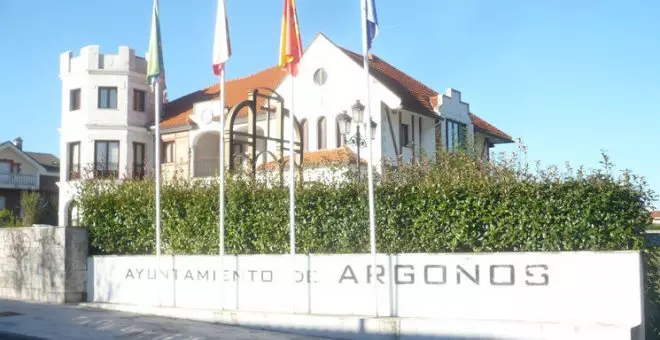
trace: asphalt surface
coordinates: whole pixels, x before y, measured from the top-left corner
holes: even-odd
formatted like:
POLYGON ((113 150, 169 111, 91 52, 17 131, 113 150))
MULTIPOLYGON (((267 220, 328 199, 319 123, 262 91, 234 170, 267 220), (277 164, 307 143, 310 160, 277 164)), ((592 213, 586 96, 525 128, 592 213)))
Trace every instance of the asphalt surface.
POLYGON ((250 329, 241 327, 159 317, 145 316, 128 313, 85 308, 69 305, 59 305, 6 300, 0 300, 0 340, 87 339, 103 340, 108 339, 157 339, 161 340, 180 339, 202 339, 263 340, 267 339, 276 340, 315 340, 328 339, 283 333, 250 329))

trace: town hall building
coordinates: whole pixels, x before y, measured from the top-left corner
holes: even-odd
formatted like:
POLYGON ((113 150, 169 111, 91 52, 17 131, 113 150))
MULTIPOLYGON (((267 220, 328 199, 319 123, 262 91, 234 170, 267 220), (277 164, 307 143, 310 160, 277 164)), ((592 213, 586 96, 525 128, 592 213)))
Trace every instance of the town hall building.
MULTIPOLYGON (((480 158, 487 160, 494 145, 513 142, 511 137, 473 113, 459 90, 449 89, 440 93, 421 83, 375 55, 369 55, 371 124, 367 124, 365 82, 362 55, 339 47, 322 34, 317 34, 306 50, 300 62, 292 93, 292 78, 276 66, 226 82, 225 127, 220 126, 219 84, 213 85, 165 103, 160 125, 161 139, 161 168, 165 181, 179 175, 188 178, 207 178, 217 176, 219 165, 220 131, 225 130, 225 166, 231 169, 244 168, 254 173, 288 169, 289 117, 291 106, 295 120, 296 163, 302 166, 304 180, 323 180, 324 169, 333 164, 366 164, 365 129, 371 129, 373 141, 373 160, 376 171, 385 164, 394 165, 434 156, 437 149, 453 150, 460 145, 470 145, 480 158)), ((113 179, 140 178, 154 171, 154 96, 146 80, 146 60, 127 47, 120 47, 117 55, 102 55, 98 46, 86 46, 75 58, 70 51, 60 55, 60 75, 62 86, 61 150, 59 215, 60 225, 76 225, 75 184, 77 180, 91 176, 113 179)))

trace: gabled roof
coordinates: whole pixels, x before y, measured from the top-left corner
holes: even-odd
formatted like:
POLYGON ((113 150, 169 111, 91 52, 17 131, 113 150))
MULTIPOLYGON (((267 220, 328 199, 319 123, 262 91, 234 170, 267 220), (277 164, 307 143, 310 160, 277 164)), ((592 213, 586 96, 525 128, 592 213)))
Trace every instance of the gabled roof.
MULTIPOLYGON (((378 57, 370 54, 369 61, 370 74, 377 79, 385 86, 396 94, 401 99, 403 107, 410 111, 435 116, 439 114, 434 110, 438 103, 438 98, 441 94, 415 79, 378 57)), ((476 128, 482 132, 504 140, 504 142, 513 142, 511 136, 498 129, 473 113, 469 113, 471 119, 476 128)), ((346 49, 340 48, 347 55, 362 67, 364 59, 362 55, 356 53, 346 49)))
POLYGON ((511 142, 513 141, 510 135, 507 134, 497 128, 474 114, 470 112, 469 115, 475 129, 479 131, 483 132, 502 139, 506 142, 511 142))
MULTIPOLYGON (((266 87, 274 89, 281 83, 287 73, 276 66, 275 66, 248 76, 227 81, 225 85, 226 94, 225 99, 225 106, 229 108, 234 106, 247 99, 248 92, 260 87, 266 87)), ((164 107, 165 115, 160 126, 162 128, 169 128, 185 126, 191 123, 189 116, 192 112, 195 103, 213 100, 217 100, 219 96, 219 84, 216 83, 204 89, 196 91, 167 103, 164 107)), ((258 101, 257 106, 262 106, 258 101)))
MULTIPOLYGON (((401 99, 403 107, 410 111, 434 116, 438 115, 434 107, 431 102, 431 97, 437 97, 438 93, 405 73, 394 67, 377 56, 369 54, 369 70, 371 75, 393 92, 401 99)), ((363 56, 349 50, 339 47, 344 53, 357 63, 361 68, 363 65, 363 56)))
POLYGON ((47 170, 50 172, 55 172, 59 171, 60 165, 59 158, 51 154, 46 153, 32 152, 27 152, 25 153, 35 160, 47 170))
MULTIPOLYGON (((369 59, 370 74, 400 98, 402 107, 410 111, 434 117, 439 116, 435 108, 438 104, 438 99, 441 94, 393 66, 377 56, 369 54, 369 59)), ((246 99, 249 91, 259 87, 266 87, 274 89, 284 80, 286 73, 278 67, 275 66, 245 77, 227 81, 226 86, 226 106, 231 107, 246 99)), ((215 84, 209 87, 189 94, 166 104, 164 108, 165 116, 161 124, 161 128, 185 127, 191 123, 189 118, 195 103, 218 99, 219 85, 215 84)), ((470 117, 475 127, 481 132, 497 138, 504 142, 513 142, 511 136, 505 133, 471 112, 470 117)), ((363 62, 363 56, 344 48, 336 46, 362 68, 363 62)))
POLYGON ((7 148, 11 148, 17 153, 22 155, 30 162, 42 171, 45 172, 55 172, 59 171, 59 159, 54 155, 45 153, 27 152, 24 151, 15 146, 11 141, 7 141, 0 144, 0 150, 7 148))

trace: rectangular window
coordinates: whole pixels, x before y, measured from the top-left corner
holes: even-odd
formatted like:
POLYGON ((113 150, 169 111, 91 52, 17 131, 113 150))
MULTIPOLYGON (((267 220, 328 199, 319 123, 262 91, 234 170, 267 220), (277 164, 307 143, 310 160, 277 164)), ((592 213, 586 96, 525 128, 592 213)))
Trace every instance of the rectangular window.
POLYGON ((133 176, 134 178, 143 179, 145 172, 145 145, 142 143, 133 142, 133 168, 134 166, 133 176))
POLYGON ((11 162, 1 161, 0 162, 0 183, 10 183, 10 182, 12 178, 11 172, 12 174, 12 168, 13 164, 11 162))
POLYGON ((168 141, 170 142, 165 142, 161 145, 163 145, 162 150, 162 163, 171 163, 175 162, 175 143, 172 141, 168 141))
POLYGON ((134 111, 145 112, 145 106, 146 108, 145 101, 146 95, 145 91, 139 90, 134 90, 133 97, 133 109, 134 111))
POLYGON ((461 147, 465 146, 467 132, 467 128, 465 124, 460 123, 449 120, 446 120, 445 144, 447 148, 447 151, 454 151, 461 147))
POLYGON ((68 174, 67 179, 72 180, 80 178, 81 165, 80 164, 80 142, 69 143, 68 152, 68 174))
POLYGON ((4 196, 0 196, 0 210, 2 210, 6 209, 6 200, 4 196))
POLYGON ((95 177, 108 178, 118 178, 119 162, 119 141, 95 141, 95 177))
POLYGON ((401 147, 409 147, 410 143, 409 129, 409 125, 407 124, 401 124, 400 127, 400 139, 401 147))
POLYGON ((99 87, 98 98, 98 108, 105 109, 117 109, 117 87, 99 87))
POLYGON ((79 89, 74 89, 70 91, 70 111, 80 110, 80 105, 81 105, 80 101, 81 95, 81 90, 79 89))

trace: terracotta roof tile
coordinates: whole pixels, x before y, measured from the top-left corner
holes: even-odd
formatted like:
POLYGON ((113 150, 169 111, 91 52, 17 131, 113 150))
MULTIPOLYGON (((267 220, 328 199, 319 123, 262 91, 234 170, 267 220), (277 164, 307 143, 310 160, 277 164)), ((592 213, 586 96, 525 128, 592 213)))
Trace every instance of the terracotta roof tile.
MULTIPOLYGON (((372 75, 401 98, 403 107, 411 111, 434 116, 439 114, 434 110, 437 106, 440 94, 429 87, 425 85, 376 56, 370 54, 370 71, 372 75)), ((226 84, 226 106, 231 107, 246 99, 248 92, 256 88, 263 87, 274 89, 281 83, 287 73, 275 66, 246 77, 230 80, 226 84)), ((190 116, 194 103, 218 99, 219 85, 215 84, 209 87, 189 94, 166 104, 164 108, 165 114, 160 128, 168 128, 184 126, 190 123, 190 116)), ((512 142, 510 136, 474 114, 470 114, 473 124, 482 131, 512 142)), ((340 47, 343 52, 361 66, 363 61, 362 55, 340 47)))
POLYGON ((655 219, 660 219, 660 211, 652 211, 651 214, 652 218, 655 219))
MULTIPOLYGON (((369 66, 371 75, 373 76, 401 98, 402 102, 402 106, 414 112, 438 115, 431 101, 433 97, 437 97, 438 93, 429 87, 425 85, 396 68, 375 55, 370 54, 369 66)), ((361 66, 363 63, 363 56, 349 50, 341 48, 344 52, 348 56, 361 66)))
MULTIPOLYGON (((437 107, 440 94, 432 89, 376 56, 369 54, 369 65, 372 75, 401 98, 402 102, 402 106, 411 111, 421 113, 425 113, 433 115, 439 115, 434 109, 437 107)), ((513 141, 510 136, 474 114, 470 113, 473 124, 482 131, 509 141, 513 141)), ((348 56, 361 66, 363 62, 363 56, 349 50, 341 48, 348 56)))
MULTIPOLYGON (((331 164, 335 165, 344 164, 355 164, 357 160, 357 155, 346 147, 344 147, 333 149, 326 149, 308 152, 303 153, 303 165, 308 166, 321 166, 331 164)), ((272 170, 276 169, 276 161, 271 161, 259 166, 259 170, 272 170)), ((288 167, 289 156, 284 156, 284 167, 288 167)), ((365 160, 361 158, 360 163, 362 164, 366 164, 365 160)))
MULTIPOLYGON (((275 66, 245 77, 226 81, 225 87, 226 91, 225 104, 226 107, 232 107, 237 104, 246 99, 249 92, 256 88, 263 87, 274 89, 280 84, 286 74, 279 67, 275 66)), ((162 128, 168 128, 184 126, 190 123, 190 115, 195 103, 212 100, 217 100, 219 95, 219 84, 216 83, 204 89, 186 95, 166 104, 164 108, 165 114, 160 126, 162 128)), ((262 102, 257 104, 261 106, 262 102)))
POLYGON ((509 142, 513 142, 512 137, 509 135, 498 129, 494 126, 472 113, 469 113, 472 122, 475 127, 479 129, 495 136, 503 139, 509 142))

